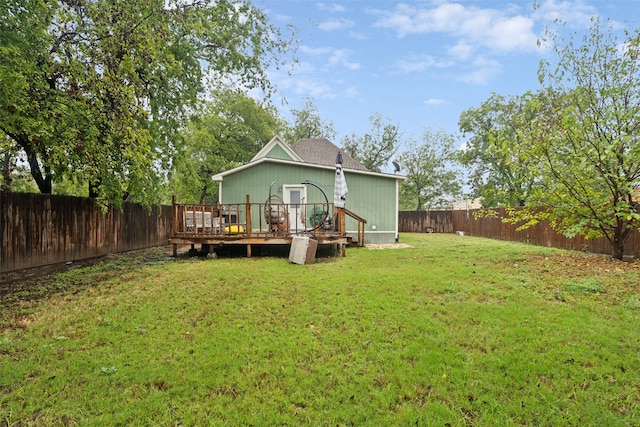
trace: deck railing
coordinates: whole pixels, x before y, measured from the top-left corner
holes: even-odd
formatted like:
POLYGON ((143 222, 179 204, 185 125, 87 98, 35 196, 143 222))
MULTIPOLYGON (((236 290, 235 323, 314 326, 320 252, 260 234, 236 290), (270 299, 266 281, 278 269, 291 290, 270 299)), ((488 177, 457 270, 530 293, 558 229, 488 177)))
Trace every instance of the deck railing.
POLYGON ((345 214, 350 217, 357 221, 357 246, 364 246, 365 226, 367 222, 364 218, 347 209, 343 209, 345 214))
POLYGON ((344 209, 335 209, 333 203, 314 203, 296 204, 274 203, 251 203, 248 196, 246 203, 208 205, 204 204, 177 204, 174 197, 173 206, 173 237, 223 237, 231 239, 235 238, 304 235, 320 236, 345 234, 344 221, 344 209))

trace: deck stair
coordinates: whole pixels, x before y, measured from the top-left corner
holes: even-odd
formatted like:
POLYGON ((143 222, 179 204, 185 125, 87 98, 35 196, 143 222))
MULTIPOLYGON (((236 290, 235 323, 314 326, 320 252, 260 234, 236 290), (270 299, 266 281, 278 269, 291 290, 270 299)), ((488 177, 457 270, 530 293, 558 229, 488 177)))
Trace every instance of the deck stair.
POLYGON ((357 246, 361 247, 364 246, 365 227, 367 220, 351 211, 345 208, 344 210, 344 214, 356 220, 357 222, 357 238, 354 245, 353 236, 347 236, 348 246, 357 246))

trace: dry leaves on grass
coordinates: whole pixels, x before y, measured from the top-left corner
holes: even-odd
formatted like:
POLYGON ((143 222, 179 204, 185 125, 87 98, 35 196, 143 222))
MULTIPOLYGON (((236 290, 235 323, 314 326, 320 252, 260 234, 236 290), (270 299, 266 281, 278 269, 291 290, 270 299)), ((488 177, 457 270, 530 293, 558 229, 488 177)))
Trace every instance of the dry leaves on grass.
POLYGON ((545 283, 549 288, 561 291, 566 290, 578 290, 599 294, 601 299, 607 300, 614 304, 636 304, 640 294, 640 259, 633 262, 624 262, 613 259, 609 256, 576 252, 563 252, 553 255, 530 255, 524 260, 518 262, 519 266, 526 267, 531 277, 536 277, 539 283, 545 283))
POLYGON ((626 262, 613 259, 609 256, 576 252, 565 252, 554 255, 540 256, 532 256, 528 259, 528 263, 539 267, 543 273, 550 268, 561 271, 567 274, 580 275, 590 275, 604 273, 627 273, 640 272, 640 261, 626 262))

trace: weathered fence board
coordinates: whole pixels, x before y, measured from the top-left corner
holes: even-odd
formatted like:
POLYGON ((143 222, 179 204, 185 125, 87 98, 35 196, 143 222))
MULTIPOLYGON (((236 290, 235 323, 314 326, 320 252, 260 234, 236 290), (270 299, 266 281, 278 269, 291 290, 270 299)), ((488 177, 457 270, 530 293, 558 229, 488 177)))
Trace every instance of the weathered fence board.
POLYGON ((451 211, 401 211, 399 217, 399 230, 402 232, 428 232, 449 233, 454 232, 451 211))
POLYGON ((132 203, 124 203, 122 211, 116 208, 110 208, 106 213, 102 212, 94 199, 76 197, 20 193, 0 193, 0 235, 2 242, 0 249, 0 271, 4 272, 68 261, 72 261, 121 252, 168 244, 171 234, 171 206, 154 207, 150 210, 132 203))
MULTIPOLYGON (((570 238, 557 233, 546 223, 541 223, 521 231, 517 231, 518 225, 504 223, 501 219, 507 215, 504 209, 493 209, 498 215, 494 217, 476 216, 479 210, 431 211, 400 211, 399 216, 399 232, 449 232, 462 231, 467 235, 485 237, 503 240, 530 243, 535 245, 575 250, 612 255, 613 251, 610 244, 606 238, 586 239, 581 236, 570 238)), ((625 255, 640 257, 640 233, 636 230, 628 239, 625 245, 625 255)))

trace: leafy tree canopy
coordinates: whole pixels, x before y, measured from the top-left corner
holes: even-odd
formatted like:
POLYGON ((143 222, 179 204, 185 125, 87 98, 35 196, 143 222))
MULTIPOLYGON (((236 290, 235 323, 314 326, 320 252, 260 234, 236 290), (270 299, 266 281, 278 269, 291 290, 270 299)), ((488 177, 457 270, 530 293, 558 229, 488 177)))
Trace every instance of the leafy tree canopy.
POLYGON ((400 142, 400 133, 398 125, 396 125, 384 120, 380 114, 376 113, 370 117, 371 132, 363 135, 358 135, 354 134, 344 137, 342 141, 342 147, 350 156, 357 160, 370 171, 381 172, 398 150, 400 142))
POLYGON ((291 112, 293 117, 292 121, 289 125, 284 134, 285 141, 291 145, 300 139, 309 139, 326 138, 333 141, 337 134, 333 122, 323 120, 313 99, 305 96, 303 106, 299 109, 293 109, 291 112))
POLYGON ((409 142, 405 150, 399 157, 398 161, 406 177, 400 190, 400 209, 426 210, 445 207, 454 199, 461 195, 461 185, 460 174, 455 167, 457 162, 456 151, 456 137, 442 130, 434 131, 426 127, 420 142, 413 140, 409 142))
POLYGON ((207 86, 230 78, 247 89, 256 88, 269 92, 271 88, 264 71, 270 65, 281 66, 292 45, 277 28, 269 24, 265 13, 246 0, 187 1, 169 0, 142 0, 134 1, 98 0, 86 1, 0 0, 0 128, 23 154, 40 192, 50 193, 54 183, 71 177, 88 185, 89 193, 102 201, 119 203, 126 195, 146 204, 158 201, 158 188, 171 161, 182 148, 176 134, 205 92, 207 86))
POLYGON ((579 42, 574 40, 564 41, 552 38, 559 59, 557 64, 543 63, 538 74, 545 88, 544 96, 531 96, 527 104, 529 112, 537 118, 528 126, 521 126, 521 144, 516 146, 516 157, 525 159, 531 175, 535 177, 535 185, 528 197, 526 209, 516 213, 514 220, 526 220, 525 226, 543 219, 548 220, 555 229, 569 236, 580 234, 590 237, 604 236, 611 242, 616 259, 624 256, 624 243, 632 230, 640 228, 640 213, 638 209, 638 189, 640 182, 640 146, 638 142, 640 127, 640 38, 638 29, 631 33, 625 32, 622 40, 616 36, 615 26, 602 26, 600 21, 594 19, 590 33, 579 42))
POLYGON ((250 160, 262 147, 264 143, 283 130, 286 125, 273 106, 256 101, 238 90, 225 89, 214 92, 211 100, 207 103, 202 112, 194 116, 189 125, 182 133, 185 144, 185 149, 180 159, 175 163, 170 182, 170 193, 178 196, 179 200, 184 203, 197 203, 203 199, 208 203, 215 203, 217 199, 217 184, 210 179, 213 175, 237 166, 250 160))
POLYGON ((527 97, 514 96, 508 97, 493 93, 490 98, 477 107, 466 110, 460 115, 459 126, 464 136, 470 136, 459 153, 459 161, 469 170, 469 184, 475 197, 482 197, 484 206, 492 207, 503 206, 523 206, 531 187, 532 179, 526 164, 522 158, 517 158, 513 146, 521 144, 520 127, 534 118, 526 113, 527 97))

